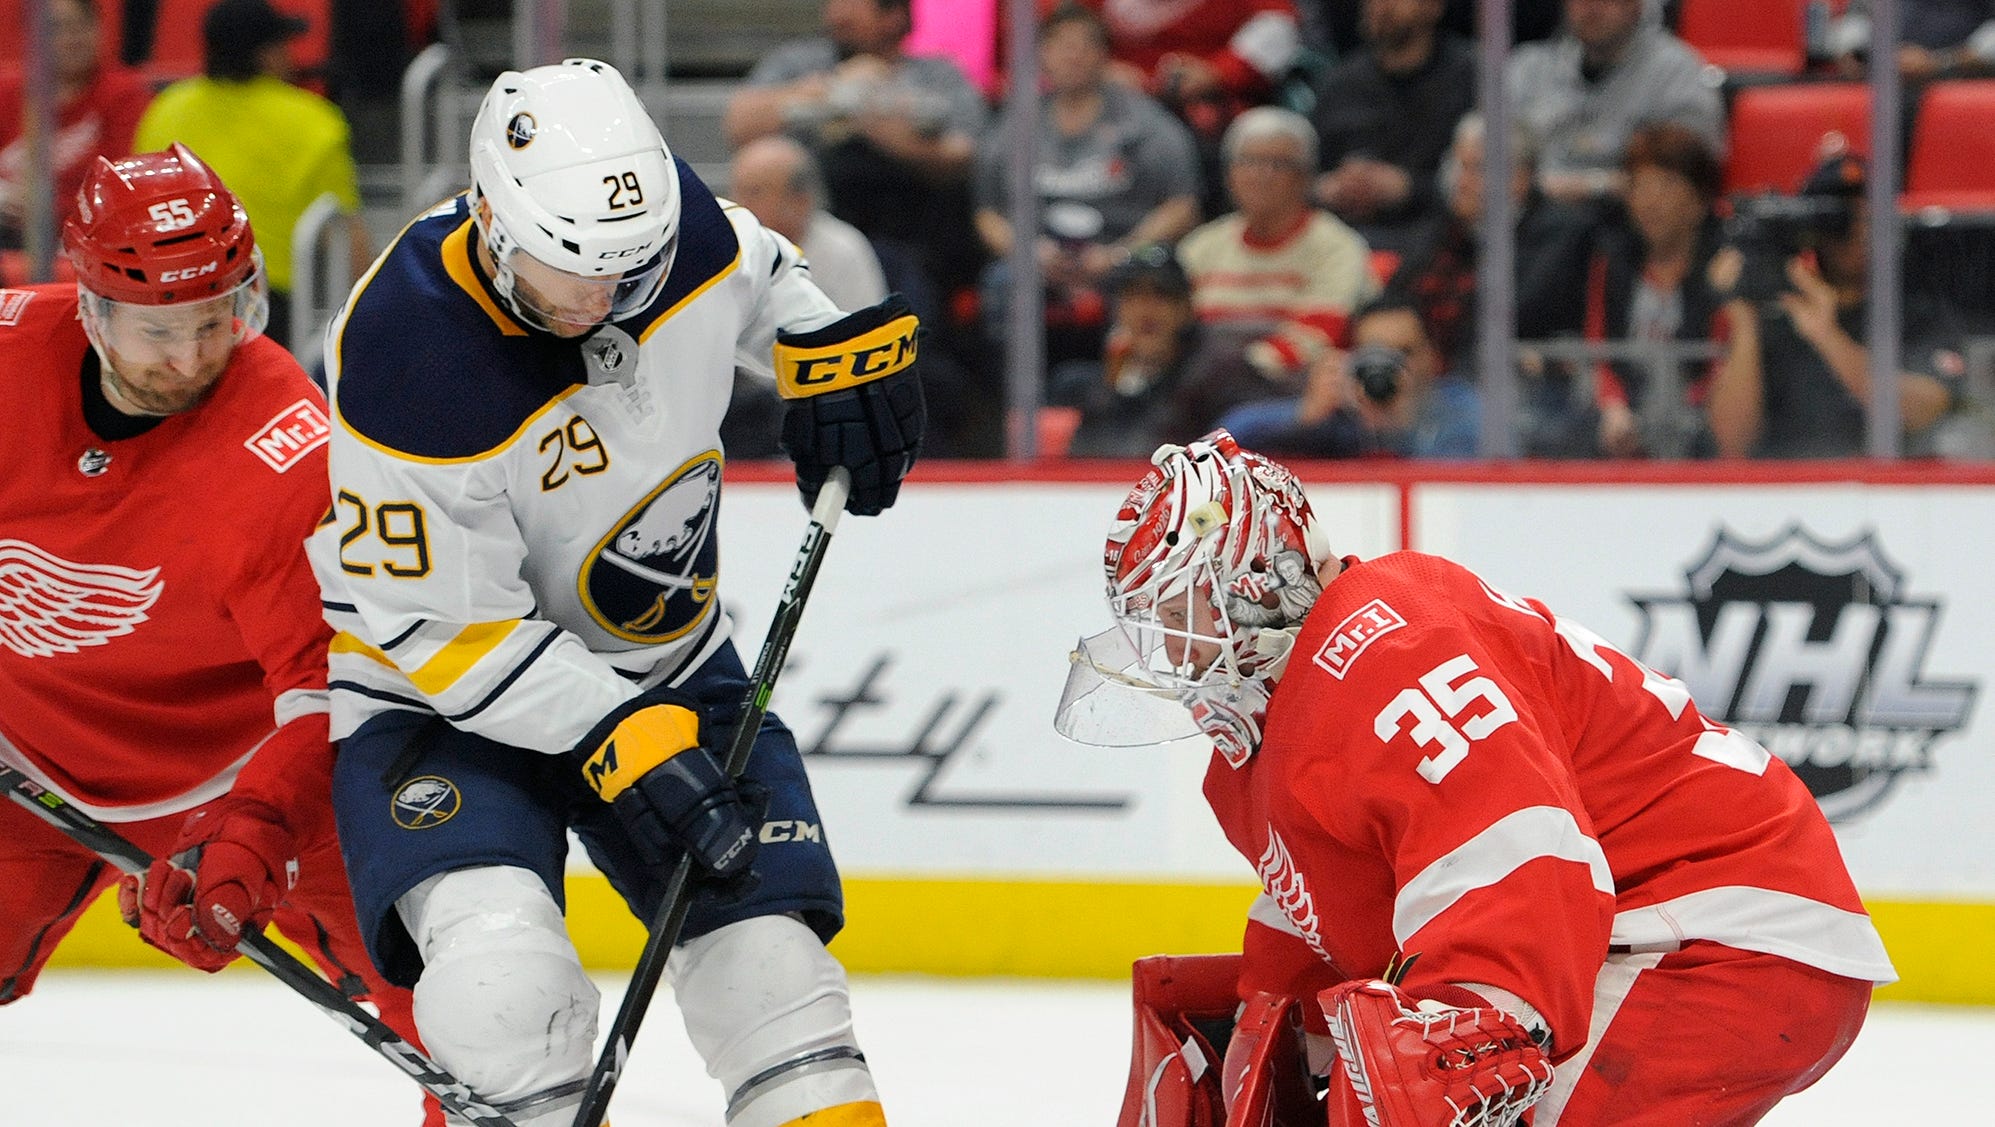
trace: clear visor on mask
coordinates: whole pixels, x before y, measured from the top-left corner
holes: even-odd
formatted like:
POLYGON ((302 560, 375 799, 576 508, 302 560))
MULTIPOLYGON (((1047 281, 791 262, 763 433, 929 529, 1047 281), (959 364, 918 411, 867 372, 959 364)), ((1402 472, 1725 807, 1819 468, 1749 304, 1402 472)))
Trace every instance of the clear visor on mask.
POLYGON ((545 264, 516 246, 509 248, 499 262, 499 289, 508 293, 513 307, 524 318, 543 330, 584 329, 630 317, 652 304, 662 290, 676 250, 676 232, 661 251, 635 268, 617 275, 586 277, 545 264))
POLYGON ((1057 708, 1054 725, 1056 732, 1079 743, 1108 747, 1127 747, 1151 745, 1198 735, 1200 731, 1175 690, 1161 687, 1149 680, 1150 674, 1127 632, 1117 627, 1078 641, 1070 656, 1070 670, 1057 708))

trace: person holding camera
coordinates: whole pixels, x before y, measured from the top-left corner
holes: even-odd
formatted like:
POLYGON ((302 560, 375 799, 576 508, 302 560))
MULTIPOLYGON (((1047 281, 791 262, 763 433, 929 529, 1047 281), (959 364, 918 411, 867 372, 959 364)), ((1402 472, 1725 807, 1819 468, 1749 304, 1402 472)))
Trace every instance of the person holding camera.
MULTIPOLYGON (((1869 218, 1864 194, 1867 168, 1861 158, 1845 150, 1831 153, 1809 176, 1796 197, 1741 201, 1728 234, 1729 245, 1713 257, 1710 283, 1724 298, 1722 317, 1731 347, 1714 372, 1706 410, 1719 453, 1727 457, 1820 458, 1860 456, 1864 453, 1871 388, 1865 333, 1869 218)), ((1901 338, 1905 369, 1900 374, 1899 408, 1906 432, 1923 431, 1955 404, 1965 366, 1952 313, 1930 296, 1907 292, 1902 308, 1901 338)))
MULTIPOLYGON (((1112 271, 1138 246, 1175 243, 1200 220, 1197 151, 1189 130, 1149 96, 1108 80, 1109 39, 1100 15, 1078 4, 1064 2, 1041 20, 1037 54, 1046 86, 1033 115, 1041 142, 1032 179, 1040 198, 1044 230, 1035 239, 1036 257, 1046 281, 1048 361, 1052 363, 1099 355, 1105 330, 1102 287, 1112 271)), ((990 336, 1000 342, 1006 332, 1011 274, 1008 257, 1018 236, 1007 217, 1015 130, 1034 124, 1006 114, 985 138, 977 161, 975 227, 993 260, 981 279, 982 318, 990 336)))
POLYGON ((1439 355, 1413 303, 1388 296, 1373 301, 1356 312, 1351 323, 1352 351, 1328 353, 1311 366, 1301 395, 1246 404, 1222 416, 1219 425, 1251 446, 1288 457, 1352 457, 1382 455, 1440 459, 1468 459, 1477 453, 1480 401, 1472 382, 1460 374, 1443 372, 1439 355))

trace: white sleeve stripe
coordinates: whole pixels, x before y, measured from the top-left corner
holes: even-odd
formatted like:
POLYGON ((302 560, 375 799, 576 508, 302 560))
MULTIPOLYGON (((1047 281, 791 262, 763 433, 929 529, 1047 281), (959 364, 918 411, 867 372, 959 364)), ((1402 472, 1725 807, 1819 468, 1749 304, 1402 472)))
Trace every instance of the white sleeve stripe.
POLYGON ((1662 903, 1618 913, 1614 920, 1611 942, 1639 949, 1702 939, 1741 949, 1777 955, 1836 974, 1883 984, 1898 979, 1880 937, 1868 917, 1787 892, 1749 886, 1723 886, 1700 890, 1662 903))
POLYGON ((1281 910, 1273 898, 1264 891, 1259 894, 1249 909, 1247 917, 1250 922, 1257 923, 1296 938, 1307 938, 1281 910))
POLYGON ((329 712, 329 693, 322 689, 313 690, 293 689, 279 694, 274 703, 274 718, 277 725, 281 726, 301 717, 329 712))
POLYGON ((1610 868, 1600 845, 1581 830, 1570 811, 1554 806, 1535 806, 1512 812, 1432 863, 1401 888, 1395 900, 1393 926, 1395 940, 1404 947, 1411 937, 1468 893, 1495 884, 1529 862, 1546 857, 1587 865, 1594 888, 1611 897, 1616 893, 1610 868))

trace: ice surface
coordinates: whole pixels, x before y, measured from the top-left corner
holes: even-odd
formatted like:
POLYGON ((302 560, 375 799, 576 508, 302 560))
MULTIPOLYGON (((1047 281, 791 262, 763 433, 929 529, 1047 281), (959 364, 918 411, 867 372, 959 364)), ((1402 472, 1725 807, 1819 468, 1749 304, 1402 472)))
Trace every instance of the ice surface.
MULTIPOLYGON (((242 969, 210 979, 192 973, 64 972, 46 974, 32 997, 0 1010, 0 1123, 8 1127, 395 1127, 415 1124, 416 1087, 329 1019, 260 973, 242 969)), ((854 981, 855 1021, 896 1127, 1113 1127, 1127 1065, 1129 1019, 1126 985, 862 976, 854 981)), ((1879 1123, 1967 1124, 1985 1122, 1986 1100, 1969 1101, 1973 1082, 1995 1057, 1995 1010, 1880 1005, 1846 1059, 1813 1089, 1784 1103, 1766 1122, 1771 1127, 1871 1127, 1879 1123)), ((684 1037, 667 993, 651 1011, 611 1110, 616 1127, 719 1127, 721 1099, 684 1037)), ((603 977, 605 1023, 621 996, 622 980, 603 977)))

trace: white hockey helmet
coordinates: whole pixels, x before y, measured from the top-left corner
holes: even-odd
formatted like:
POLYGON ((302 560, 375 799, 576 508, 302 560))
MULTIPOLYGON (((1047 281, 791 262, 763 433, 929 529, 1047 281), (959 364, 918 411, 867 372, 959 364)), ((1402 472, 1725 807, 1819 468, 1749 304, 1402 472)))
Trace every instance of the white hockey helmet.
POLYGON ((596 60, 571 58, 559 64, 500 74, 482 102, 471 129, 470 166, 480 232, 495 260, 494 287, 514 312, 540 329, 586 327, 627 316, 649 305, 663 287, 677 244, 681 197, 672 155, 641 101, 614 68, 596 60), (527 284, 521 285, 521 254, 535 260, 544 270, 527 269, 527 284))
POLYGON ((1153 469, 1126 496, 1105 542, 1104 569, 1115 629, 1080 642, 1055 727, 1089 744, 1144 743, 1189 734, 1162 713, 1096 690, 1116 686, 1186 706, 1193 720, 1237 766, 1253 751, 1273 679, 1279 676, 1304 617, 1322 592, 1316 569, 1332 556, 1327 539, 1292 471, 1239 445, 1220 429, 1185 446, 1165 445, 1152 454, 1153 469))

